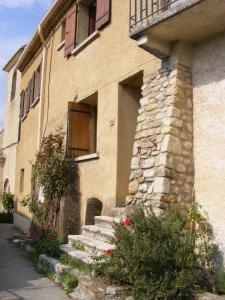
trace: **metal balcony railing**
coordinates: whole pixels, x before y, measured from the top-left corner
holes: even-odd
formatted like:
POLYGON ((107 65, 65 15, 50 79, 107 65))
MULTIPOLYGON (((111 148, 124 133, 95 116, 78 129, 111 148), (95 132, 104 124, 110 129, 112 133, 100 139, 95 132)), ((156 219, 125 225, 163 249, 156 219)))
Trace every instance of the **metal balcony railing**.
POLYGON ((129 9, 130 9, 129 16, 129 24, 130 32, 136 28, 139 24, 146 20, 149 20, 154 17, 154 16, 166 11, 171 7, 171 5, 180 0, 130 0, 130 4, 129 9))

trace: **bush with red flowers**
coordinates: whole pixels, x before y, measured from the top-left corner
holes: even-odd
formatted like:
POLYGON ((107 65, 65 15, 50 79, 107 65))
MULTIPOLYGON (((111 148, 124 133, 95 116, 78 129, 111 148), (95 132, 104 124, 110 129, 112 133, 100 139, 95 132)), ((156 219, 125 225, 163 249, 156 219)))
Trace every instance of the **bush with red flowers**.
POLYGON ((136 208, 131 216, 126 218, 119 224, 115 226, 115 236, 112 242, 117 246, 109 255, 105 252, 103 256, 96 258, 95 269, 107 276, 115 283, 126 285, 132 291, 134 299, 153 299, 191 299, 192 290, 197 286, 204 288, 212 288, 212 269, 209 268, 211 256, 213 252, 212 242, 212 233, 206 221, 203 217, 195 218, 201 214, 193 210, 189 214, 182 212, 177 208, 171 208, 167 210, 164 215, 157 217, 151 209, 148 213, 136 208), (203 227, 207 229, 204 233, 204 242, 199 244, 195 241, 201 237, 200 232, 203 227), (199 219, 201 222, 201 226, 192 226, 188 229, 185 229, 188 222, 193 222, 198 223, 199 219))

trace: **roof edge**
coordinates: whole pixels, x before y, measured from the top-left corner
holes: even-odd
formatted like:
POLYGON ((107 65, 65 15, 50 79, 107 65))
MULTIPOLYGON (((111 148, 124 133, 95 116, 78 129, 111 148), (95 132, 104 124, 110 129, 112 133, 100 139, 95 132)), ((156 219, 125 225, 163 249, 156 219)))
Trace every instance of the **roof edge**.
POLYGON ((8 72, 12 69, 12 68, 18 61, 20 57, 26 46, 27 45, 24 45, 20 47, 13 55, 5 65, 2 70, 8 72))

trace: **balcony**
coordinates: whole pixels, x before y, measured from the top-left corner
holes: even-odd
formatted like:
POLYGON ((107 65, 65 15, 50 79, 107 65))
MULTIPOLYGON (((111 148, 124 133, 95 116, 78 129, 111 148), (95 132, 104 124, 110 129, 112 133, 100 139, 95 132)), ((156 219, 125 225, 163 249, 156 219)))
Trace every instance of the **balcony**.
POLYGON ((191 44, 195 44, 207 39, 216 34, 225 31, 225 0, 130 0, 130 16, 129 21, 130 37, 138 41, 139 46, 161 58, 168 56, 170 53, 170 49, 173 42, 181 40, 191 44))

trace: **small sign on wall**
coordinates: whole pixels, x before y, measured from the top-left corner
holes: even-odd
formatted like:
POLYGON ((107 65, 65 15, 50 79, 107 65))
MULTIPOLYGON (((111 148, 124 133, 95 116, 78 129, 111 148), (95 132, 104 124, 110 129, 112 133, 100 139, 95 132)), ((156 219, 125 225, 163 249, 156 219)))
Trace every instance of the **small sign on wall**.
POLYGON ((39 201, 42 205, 45 201, 43 190, 43 187, 41 186, 39 190, 38 201, 38 203, 39 201))

